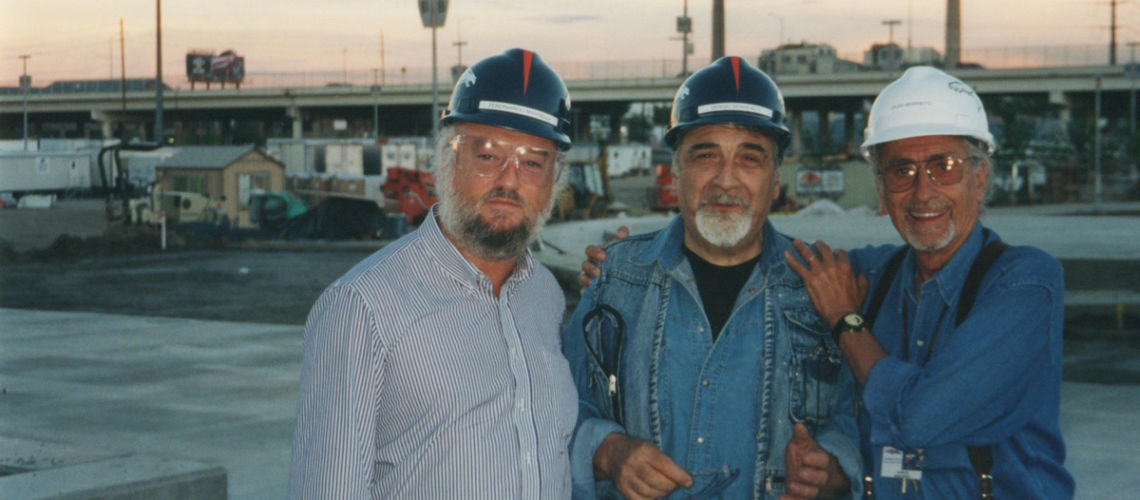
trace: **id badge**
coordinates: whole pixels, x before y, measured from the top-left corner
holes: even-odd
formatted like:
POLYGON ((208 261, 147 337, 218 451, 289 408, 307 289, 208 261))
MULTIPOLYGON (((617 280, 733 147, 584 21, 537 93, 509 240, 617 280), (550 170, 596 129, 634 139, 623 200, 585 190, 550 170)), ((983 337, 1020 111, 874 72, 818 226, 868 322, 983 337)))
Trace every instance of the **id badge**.
POLYGON ((918 481, 922 479, 922 471, 924 459, 924 450, 920 448, 913 452, 906 452, 890 446, 885 446, 882 451, 881 476, 889 478, 918 481))

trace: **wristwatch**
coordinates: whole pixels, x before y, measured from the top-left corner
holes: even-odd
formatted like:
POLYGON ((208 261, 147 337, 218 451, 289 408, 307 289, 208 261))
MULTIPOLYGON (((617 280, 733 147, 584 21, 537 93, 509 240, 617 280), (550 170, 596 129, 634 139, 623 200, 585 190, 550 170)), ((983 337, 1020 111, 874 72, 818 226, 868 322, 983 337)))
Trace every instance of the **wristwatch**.
POLYGON ((862 316, 854 312, 849 312, 851 313, 844 314, 831 330, 832 336, 836 344, 838 344, 840 337, 843 332, 851 331, 852 332, 862 330, 864 327, 864 320, 862 316))

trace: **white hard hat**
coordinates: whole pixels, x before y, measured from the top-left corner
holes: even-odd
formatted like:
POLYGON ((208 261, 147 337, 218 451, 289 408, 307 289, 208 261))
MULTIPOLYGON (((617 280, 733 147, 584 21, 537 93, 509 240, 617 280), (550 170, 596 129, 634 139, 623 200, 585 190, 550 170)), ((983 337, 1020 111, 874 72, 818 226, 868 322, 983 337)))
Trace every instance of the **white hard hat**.
POLYGON ((927 66, 916 66, 909 69, 898 79, 887 86, 878 96, 872 106, 861 150, 865 157, 872 146, 896 140, 922 136, 943 135, 968 136, 979 140, 986 144, 988 154, 994 151, 994 139, 989 129, 986 115, 982 102, 971 88, 960 80, 938 69, 927 66))

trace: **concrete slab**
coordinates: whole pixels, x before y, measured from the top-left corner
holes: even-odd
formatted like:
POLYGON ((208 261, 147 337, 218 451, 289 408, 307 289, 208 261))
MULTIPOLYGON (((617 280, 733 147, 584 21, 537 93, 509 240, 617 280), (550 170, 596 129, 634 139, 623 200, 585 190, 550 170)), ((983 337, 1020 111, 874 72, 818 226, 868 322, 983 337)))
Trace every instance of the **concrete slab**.
MULTIPOLYGON (((228 471, 229 496, 235 499, 281 498, 285 495, 302 343, 302 327, 83 313, 69 313, 0 309, 0 435, 26 440, 51 442, 114 456, 153 455, 168 460, 212 464, 228 471)), ((141 474, 145 469, 130 460, 120 465, 141 474)), ((23 498, 6 495, 0 490, 0 498, 23 498)))
MULTIPOLYGON (((78 468, 108 456, 125 456, 120 477, 137 477, 155 469, 175 469, 182 462, 215 464, 228 470, 228 497, 235 500, 281 498, 286 494, 302 339, 302 327, 85 313, 0 309, 0 434, 28 441, 62 442, 74 449, 78 468)), ((1067 464, 1078 480, 1077 498, 1115 498, 1140 476, 1140 457, 1134 453, 1140 434, 1140 386, 1067 383, 1063 384, 1062 425, 1069 451, 1067 464)), ((0 498, 25 498, 7 494, 15 490, 0 490, 0 498)))

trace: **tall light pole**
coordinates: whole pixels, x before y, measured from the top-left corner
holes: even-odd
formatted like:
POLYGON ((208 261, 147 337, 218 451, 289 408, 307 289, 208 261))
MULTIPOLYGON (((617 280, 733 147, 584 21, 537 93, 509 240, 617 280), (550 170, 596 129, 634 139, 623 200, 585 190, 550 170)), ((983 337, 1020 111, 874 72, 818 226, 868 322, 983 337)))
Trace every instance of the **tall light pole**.
POLYGON ((438 130, 439 124, 439 102, 437 56, 437 28, 442 27, 445 21, 447 6, 447 0, 418 0, 421 16, 424 26, 432 29, 432 133, 433 140, 438 130))
POLYGON ((688 55, 692 53, 692 49, 689 41, 689 35, 692 30, 692 19, 688 15, 688 0, 684 0, 682 16, 678 17, 676 23, 677 23, 676 30, 681 33, 682 49, 682 77, 688 76, 688 72, 687 63, 688 55))
POLYGON ((27 105, 31 82, 31 77, 27 75, 27 61, 31 56, 27 54, 18 56, 23 61, 23 71, 19 80, 21 91, 23 95, 23 147, 24 151, 28 151, 28 116, 27 105))

